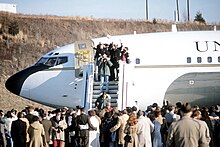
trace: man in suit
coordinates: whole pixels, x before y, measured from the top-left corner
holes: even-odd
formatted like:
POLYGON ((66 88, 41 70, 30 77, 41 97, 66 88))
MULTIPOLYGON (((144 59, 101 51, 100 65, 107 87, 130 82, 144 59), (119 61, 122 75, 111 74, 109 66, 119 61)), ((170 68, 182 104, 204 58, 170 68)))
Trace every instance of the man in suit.
POLYGON ((76 135, 78 139, 78 145, 81 147, 88 147, 89 143, 89 130, 94 130, 98 129, 93 126, 92 125, 88 116, 87 114, 86 116, 86 110, 85 108, 81 108, 81 113, 76 119, 76 127, 78 127, 76 133, 76 135))
POLYGON ((18 119, 12 122, 11 132, 11 136, 13 140, 14 144, 14 147, 26 147, 26 127, 27 127, 25 122, 20 119, 24 117, 21 111, 20 113, 19 111, 18 115, 18 119))

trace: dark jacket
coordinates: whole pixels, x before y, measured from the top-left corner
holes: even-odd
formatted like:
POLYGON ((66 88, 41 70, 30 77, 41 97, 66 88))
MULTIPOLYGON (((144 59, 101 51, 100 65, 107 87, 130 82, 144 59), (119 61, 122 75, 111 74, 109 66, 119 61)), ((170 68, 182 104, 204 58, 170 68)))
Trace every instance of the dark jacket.
POLYGON ((88 115, 84 114, 79 115, 76 119, 77 130, 76 131, 76 136, 80 137, 84 137, 89 136, 89 130, 94 130, 98 129, 93 126, 92 125, 89 119, 88 115), (88 128, 83 128, 82 130, 81 126, 83 125, 88 125, 88 128))
POLYGON ((11 136, 14 142, 14 147, 22 147, 23 144, 24 146, 25 147, 26 141, 26 123, 23 121, 19 119, 16 120, 12 122, 11 131, 11 136))

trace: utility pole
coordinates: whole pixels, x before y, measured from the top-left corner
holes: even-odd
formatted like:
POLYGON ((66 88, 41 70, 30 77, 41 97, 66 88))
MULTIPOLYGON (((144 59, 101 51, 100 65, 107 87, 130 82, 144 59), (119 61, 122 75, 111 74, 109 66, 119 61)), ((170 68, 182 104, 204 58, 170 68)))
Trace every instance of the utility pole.
POLYGON ((187 6, 188 18, 188 23, 190 20, 190 0, 187 0, 187 6))
POLYGON ((176 20, 178 23, 179 19, 179 4, 178 0, 176 0, 176 20))
POLYGON ((146 20, 150 19, 148 17, 149 14, 148 13, 148 0, 146 0, 146 20))

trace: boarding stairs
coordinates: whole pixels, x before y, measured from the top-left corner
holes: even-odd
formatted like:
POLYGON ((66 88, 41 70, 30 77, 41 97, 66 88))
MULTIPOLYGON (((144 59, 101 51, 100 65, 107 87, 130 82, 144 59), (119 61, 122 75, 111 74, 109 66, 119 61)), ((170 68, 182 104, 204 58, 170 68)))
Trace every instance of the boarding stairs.
MULTIPOLYGON (((126 107, 131 105, 134 106, 134 105, 130 103, 133 102, 129 96, 128 95, 129 92, 128 89, 133 87, 134 84, 131 82, 129 81, 133 78, 131 73, 129 77, 127 73, 126 75, 125 72, 129 73, 133 70, 129 68, 127 64, 123 63, 120 63, 119 72, 119 81, 110 81, 109 86, 109 93, 108 93, 111 97, 111 107, 118 107, 119 110, 125 109, 126 107)), ((95 108, 95 102, 97 98, 101 95, 100 90, 100 82, 98 82, 94 81, 94 63, 90 63, 83 66, 83 93, 81 100, 81 106, 83 106, 88 110, 94 108, 95 108)), ((104 91, 105 89, 105 84, 104 86, 104 91)))
MULTIPOLYGON (((118 81, 110 81, 109 84, 109 93, 108 93, 111 97, 110 104, 111 102, 111 107, 118 107, 118 102, 117 104, 118 98, 118 81)), ((93 82, 93 91, 92 104, 92 108, 95 108, 95 102, 97 99, 102 93, 100 93, 100 82, 93 82)), ((104 91, 105 89, 105 83, 104 85, 104 91)))

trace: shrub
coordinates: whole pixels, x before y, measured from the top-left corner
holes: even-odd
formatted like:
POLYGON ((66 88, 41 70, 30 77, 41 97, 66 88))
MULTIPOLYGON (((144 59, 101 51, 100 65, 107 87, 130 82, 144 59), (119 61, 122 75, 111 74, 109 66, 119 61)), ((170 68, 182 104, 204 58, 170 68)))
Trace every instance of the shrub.
POLYGON ((18 34, 19 32, 19 27, 17 22, 11 22, 9 25, 8 29, 8 33, 14 36, 18 34))
POLYGON ((153 19, 153 24, 156 24, 157 22, 156 18, 153 19))

